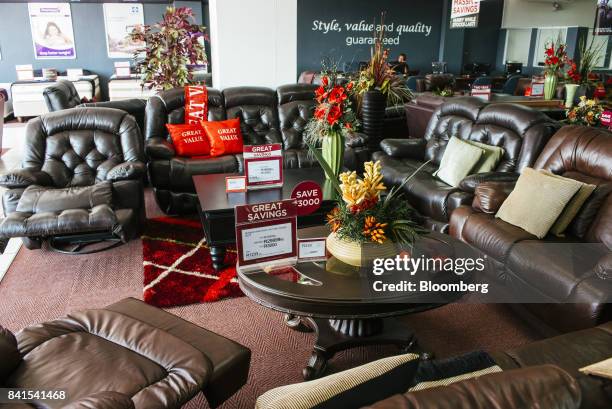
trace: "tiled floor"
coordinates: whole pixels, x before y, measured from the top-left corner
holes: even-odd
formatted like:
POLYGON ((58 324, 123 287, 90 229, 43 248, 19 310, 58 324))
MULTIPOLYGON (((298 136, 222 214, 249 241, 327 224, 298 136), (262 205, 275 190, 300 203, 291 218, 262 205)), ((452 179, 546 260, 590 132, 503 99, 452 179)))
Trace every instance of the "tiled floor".
MULTIPOLYGON (((19 167, 23 151, 23 142, 25 139, 25 130, 26 124, 16 123, 4 124, 2 143, 2 149, 7 151, 0 157, 0 173, 19 167)), ((0 281, 1 281, 21 247, 21 240, 17 239, 11 239, 2 255, 0 255, 0 281)), ((0 214, 2 213, 0 208, 0 214)))

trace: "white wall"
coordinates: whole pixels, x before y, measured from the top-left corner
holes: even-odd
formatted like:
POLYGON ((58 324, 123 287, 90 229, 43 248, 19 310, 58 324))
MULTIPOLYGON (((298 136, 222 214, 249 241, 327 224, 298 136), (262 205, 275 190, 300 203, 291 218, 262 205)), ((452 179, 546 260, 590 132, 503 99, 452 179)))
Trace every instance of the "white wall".
POLYGON ((550 27, 562 27, 571 26, 592 27, 594 23, 596 0, 570 0, 568 3, 562 0, 558 0, 561 5, 561 9, 555 12, 552 5, 553 1, 536 2, 531 0, 505 0, 504 5, 504 11, 502 23, 502 28, 550 27))
POLYGON ((213 72, 213 87, 220 89, 235 86, 264 86, 274 88, 279 85, 297 82, 297 0, 211 0, 209 5, 210 9, 210 29, 213 72))

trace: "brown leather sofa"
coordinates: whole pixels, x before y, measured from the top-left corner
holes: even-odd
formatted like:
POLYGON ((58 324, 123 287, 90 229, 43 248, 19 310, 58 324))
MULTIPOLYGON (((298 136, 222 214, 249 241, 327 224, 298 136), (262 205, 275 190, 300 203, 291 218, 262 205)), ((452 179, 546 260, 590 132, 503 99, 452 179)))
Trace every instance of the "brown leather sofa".
POLYGON ((133 117, 123 111, 110 108, 73 108, 43 115, 30 121, 27 126, 24 153, 21 168, 0 175, 0 186, 8 189, 3 194, 2 204, 6 217, 0 221, 0 238, 21 237, 28 248, 40 248, 44 240, 69 239, 77 235, 90 236, 127 241, 138 235, 144 219, 144 198, 142 178, 146 171, 141 133, 133 117))
POLYGON ((488 105, 480 99, 472 97, 454 98, 438 107, 429 123, 423 138, 397 139, 386 139, 380 144, 382 151, 373 153, 373 159, 381 161, 384 179, 387 186, 399 185, 407 175, 413 172, 426 162, 430 161, 415 177, 404 186, 405 197, 423 218, 426 225, 435 230, 446 231, 450 215, 455 208, 472 202, 475 185, 484 181, 507 180, 515 180, 522 169, 533 164, 539 154, 559 125, 544 114, 526 107, 510 104, 500 104, 488 105), (470 175, 464 179, 459 187, 452 187, 437 179, 432 175, 438 167, 448 141, 452 136, 503 147, 504 155, 494 172, 470 175))
MULTIPOLYGON (((292 84, 273 89, 258 87, 236 87, 223 90, 208 89, 208 120, 215 121, 231 118, 240 118, 244 144, 255 145, 267 143, 283 143, 283 164, 285 168, 305 168, 319 165, 309 153, 302 137, 306 124, 313 114, 315 105, 314 92, 317 86, 309 84, 292 84)), ((162 210, 169 214, 187 214, 196 212, 197 198, 191 175, 238 172, 243 172, 242 154, 217 157, 189 158, 176 156, 166 128, 166 123, 184 123, 184 92, 182 88, 161 92, 148 100, 145 116, 145 150, 149 160, 148 167, 149 179, 154 189, 156 201, 162 210)), ((344 164, 348 169, 358 169, 370 153, 365 135, 356 133, 347 140, 344 164)))
POLYGON ((558 331, 567 331, 589 327, 612 319, 612 205, 612 133, 604 130, 575 126, 566 126, 553 136, 535 163, 534 168, 547 170, 559 175, 596 185, 596 189, 583 206, 562 237, 550 235, 541 240, 522 229, 495 218, 495 214, 513 187, 513 183, 485 183, 478 185, 472 206, 459 206, 452 214, 450 224, 450 234, 472 245, 487 255, 491 265, 486 278, 500 288, 506 289, 510 294, 520 294, 523 299, 532 300, 539 303, 522 305, 519 309, 545 328, 558 331))
MULTIPOLYGON (((44 389, 60 389, 66 391, 67 401, 45 401, 45 408, 156 409, 179 408, 201 391, 213 408, 224 402, 246 382, 250 361, 250 351, 237 343, 135 299, 129 298, 105 308, 75 312, 64 318, 26 328, 14 335, 0 325, 0 387, 44 389)), ((21 407, 41 407, 38 405, 22 405, 21 407)))

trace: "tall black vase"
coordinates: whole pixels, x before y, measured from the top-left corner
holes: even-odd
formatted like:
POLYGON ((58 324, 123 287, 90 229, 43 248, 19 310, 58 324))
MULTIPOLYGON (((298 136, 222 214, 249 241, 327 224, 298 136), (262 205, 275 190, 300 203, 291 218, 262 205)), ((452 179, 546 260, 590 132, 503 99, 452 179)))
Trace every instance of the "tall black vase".
POLYGON ((386 104, 386 97, 379 90, 372 90, 366 92, 363 97, 362 104, 361 120, 362 122, 362 131, 367 135, 371 145, 378 146, 378 144, 382 138, 384 123, 386 104))

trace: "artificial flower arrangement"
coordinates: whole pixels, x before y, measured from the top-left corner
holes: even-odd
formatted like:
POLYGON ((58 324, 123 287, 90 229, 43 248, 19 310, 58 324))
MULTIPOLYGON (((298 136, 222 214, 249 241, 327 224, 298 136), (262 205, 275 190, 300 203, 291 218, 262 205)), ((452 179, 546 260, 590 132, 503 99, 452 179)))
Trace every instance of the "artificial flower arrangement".
POLYGON ((339 179, 340 183, 338 187, 341 197, 336 206, 327 216, 327 222, 332 232, 341 240, 350 242, 383 244, 389 241, 403 245, 411 245, 418 236, 425 231, 413 221, 413 211, 406 201, 402 199, 400 193, 403 187, 414 174, 406 178, 402 184, 391 189, 387 194, 383 196, 387 189, 382 181, 381 166, 378 162, 365 162, 363 177, 359 178, 355 171, 342 173, 339 179))
POLYGON ((564 67, 567 61, 567 57, 566 46, 557 39, 557 42, 553 41, 548 42, 545 47, 545 61, 544 59, 545 70, 544 71, 546 75, 553 75, 558 76, 561 71, 564 67))
POLYGON ((598 125, 604 109, 597 99, 588 99, 584 96, 581 96, 578 105, 566 111, 567 118, 567 122, 575 125, 596 126, 598 125))

